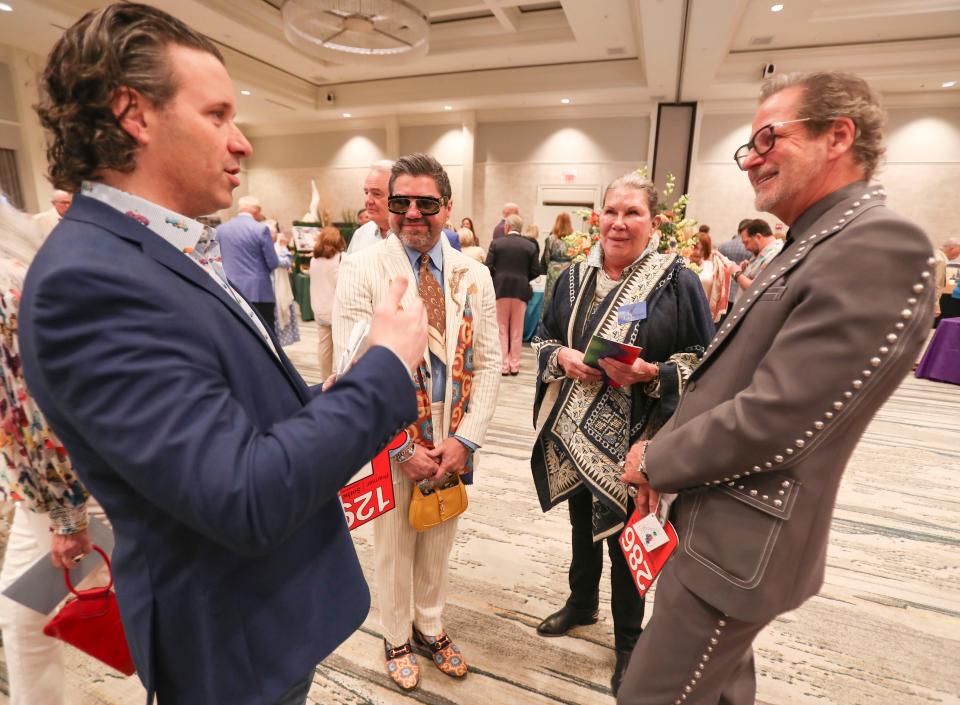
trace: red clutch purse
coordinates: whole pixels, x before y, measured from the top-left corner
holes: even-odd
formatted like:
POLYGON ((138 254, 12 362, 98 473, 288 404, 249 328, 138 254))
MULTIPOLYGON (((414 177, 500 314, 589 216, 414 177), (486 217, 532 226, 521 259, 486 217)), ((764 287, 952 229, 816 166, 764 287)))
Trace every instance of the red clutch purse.
POLYGON ((113 582, 109 558, 101 548, 95 545, 94 549, 101 555, 107 565, 110 581, 108 585, 79 591, 74 588, 68 570, 64 568, 64 579, 67 587, 74 595, 44 627, 44 634, 62 640, 128 676, 133 674, 136 670, 131 657, 120 618, 116 597, 112 589, 113 582))

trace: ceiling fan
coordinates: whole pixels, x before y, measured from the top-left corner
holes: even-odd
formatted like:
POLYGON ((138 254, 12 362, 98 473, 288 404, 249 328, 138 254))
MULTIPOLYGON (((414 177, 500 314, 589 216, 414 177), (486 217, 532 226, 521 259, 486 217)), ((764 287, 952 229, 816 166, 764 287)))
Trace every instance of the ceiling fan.
POLYGON ((404 0, 287 0, 281 11, 285 36, 292 45, 310 54, 338 63, 379 63, 399 61, 426 55, 429 45, 427 16, 411 2, 404 0))

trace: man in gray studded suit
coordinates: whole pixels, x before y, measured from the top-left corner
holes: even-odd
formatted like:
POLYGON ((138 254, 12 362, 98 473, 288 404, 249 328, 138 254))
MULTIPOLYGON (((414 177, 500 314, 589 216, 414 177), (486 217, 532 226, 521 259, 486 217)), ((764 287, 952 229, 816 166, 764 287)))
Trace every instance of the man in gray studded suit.
POLYGON ((867 184, 883 152, 883 114, 875 94, 863 80, 850 74, 819 73, 778 77, 764 84, 751 140, 736 152, 737 163, 750 177, 757 209, 772 213, 790 226, 786 247, 743 294, 717 334, 691 378, 677 411, 650 443, 640 442, 628 454, 623 480, 638 487, 638 505, 660 493, 679 493, 670 511, 681 542, 659 578, 654 615, 635 648, 618 696, 618 705, 742 705, 756 700, 752 640, 775 616, 799 606, 822 586, 829 526, 842 473, 867 424, 910 369, 930 328, 932 247, 922 230, 884 206, 884 188, 867 184))

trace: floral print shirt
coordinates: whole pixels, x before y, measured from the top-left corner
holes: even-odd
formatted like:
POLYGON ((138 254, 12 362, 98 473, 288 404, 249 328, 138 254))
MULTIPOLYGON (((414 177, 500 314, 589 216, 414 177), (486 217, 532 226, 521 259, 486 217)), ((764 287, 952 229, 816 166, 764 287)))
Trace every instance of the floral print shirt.
MULTIPOLYGON (((4 459, 0 466, 0 500, 21 499, 25 507, 36 512, 49 514, 52 530, 59 534, 73 534, 87 527, 86 503, 88 495, 75 473, 60 441, 48 426, 45 418, 28 392, 23 378, 17 333, 17 316, 20 300, 19 287, 6 286, 0 292, 0 353, 2 357, 0 381, 0 453, 4 459)), ((9 270, 4 280, 22 282, 26 264, 5 260, 0 265, 9 270)))

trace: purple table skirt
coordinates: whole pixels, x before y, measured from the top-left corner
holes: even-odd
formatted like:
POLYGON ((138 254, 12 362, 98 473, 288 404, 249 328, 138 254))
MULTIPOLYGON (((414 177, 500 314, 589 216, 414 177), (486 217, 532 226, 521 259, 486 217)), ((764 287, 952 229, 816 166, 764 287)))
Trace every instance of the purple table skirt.
POLYGON ((960 318, 950 318, 941 320, 931 341, 921 361, 916 370, 916 377, 951 383, 960 385, 960 318))

